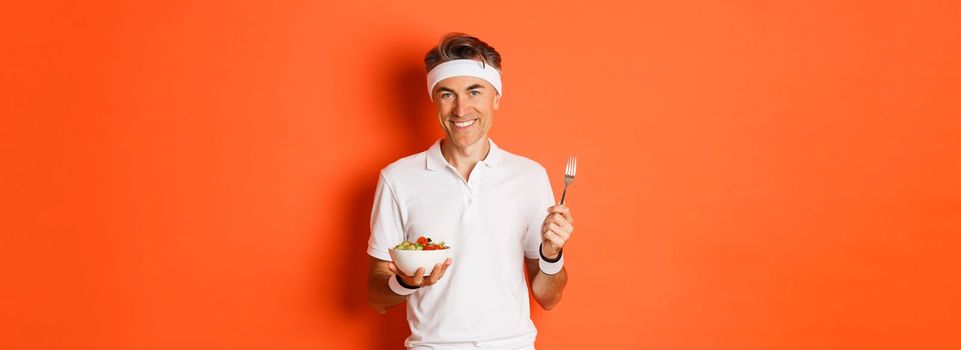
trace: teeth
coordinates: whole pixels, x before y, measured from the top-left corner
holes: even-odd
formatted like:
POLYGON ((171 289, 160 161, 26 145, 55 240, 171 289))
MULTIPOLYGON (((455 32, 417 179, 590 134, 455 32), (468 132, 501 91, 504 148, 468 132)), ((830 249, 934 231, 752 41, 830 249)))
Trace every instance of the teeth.
POLYGON ((462 122, 453 122, 454 124, 455 125, 459 127, 466 127, 471 125, 477 120, 475 119, 473 120, 462 122))

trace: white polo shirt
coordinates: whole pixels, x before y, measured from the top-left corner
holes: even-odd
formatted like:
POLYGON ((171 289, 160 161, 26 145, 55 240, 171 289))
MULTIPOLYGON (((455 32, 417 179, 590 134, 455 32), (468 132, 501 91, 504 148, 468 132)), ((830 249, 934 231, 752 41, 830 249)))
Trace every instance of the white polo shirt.
POLYGON ((388 249, 405 240, 415 241, 420 235, 448 243, 452 250, 452 264, 438 283, 419 289, 407 298, 407 317, 412 334, 406 339, 406 346, 413 349, 532 349, 537 331, 531 319, 524 258, 539 259, 540 230, 548 208, 554 204, 554 198, 546 171, 538 162, 501 150, 491 141, 488 156, 476 165, 466 180, 443 158, 438 140, 429 150, 395 161, 381 171, 372 212, 368 254, 381 260, 390 261, 388 249))

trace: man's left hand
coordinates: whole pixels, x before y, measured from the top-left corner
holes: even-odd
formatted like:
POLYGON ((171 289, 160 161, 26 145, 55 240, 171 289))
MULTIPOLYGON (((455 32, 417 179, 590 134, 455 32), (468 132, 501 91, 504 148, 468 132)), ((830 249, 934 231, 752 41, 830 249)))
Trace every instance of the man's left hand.
POLYGON ((542 251, 545 258, 554 259, 560 254, 560 250, 570 238, 574 230, 573 223, 573 217, 569 208, 563 205, 557 205, 548 208, 549 213, 545 219, 542 228, 542 251))

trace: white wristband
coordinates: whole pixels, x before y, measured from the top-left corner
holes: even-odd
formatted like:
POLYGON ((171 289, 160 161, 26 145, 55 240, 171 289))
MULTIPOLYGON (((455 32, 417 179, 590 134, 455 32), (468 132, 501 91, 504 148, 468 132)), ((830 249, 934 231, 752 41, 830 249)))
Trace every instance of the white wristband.
POLYGON ((543 255, 539 260, 539 267, 541 271, 545 274, 549 275, 553 275, 558 273, 562 270, 564 261, 563 254, 562 254, 556 262, 548 262, 544 260, 543 255))
POLYGON ((388 284, 389 288, 395 293, 399 295, 404 296, 411 294, 417 291, 419 289, 410 289, 403 286, 398 282, 396 275, 392 275, 389 279, 388 284))

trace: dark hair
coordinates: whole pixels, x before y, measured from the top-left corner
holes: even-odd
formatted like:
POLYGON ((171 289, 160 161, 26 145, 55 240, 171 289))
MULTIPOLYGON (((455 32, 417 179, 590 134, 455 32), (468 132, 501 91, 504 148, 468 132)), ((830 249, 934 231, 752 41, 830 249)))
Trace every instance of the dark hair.
POLYGON ((452 32, 444 36, 438 45, 428 51, 424 59, 425 67, 428 72, 439 64, 449 61, 459 59, 474 59, 490 65, 499 70, 501 69, 501 56, 494 48, 477 38, 463 33, 452 32))

